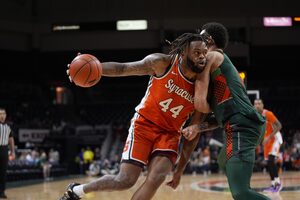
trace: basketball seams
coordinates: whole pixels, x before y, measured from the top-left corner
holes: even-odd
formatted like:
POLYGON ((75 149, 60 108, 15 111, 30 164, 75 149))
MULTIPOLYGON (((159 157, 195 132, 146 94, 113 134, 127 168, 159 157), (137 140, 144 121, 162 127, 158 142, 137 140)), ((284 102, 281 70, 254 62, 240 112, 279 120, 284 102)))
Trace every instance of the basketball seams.
POLYGON ((91 74, 92 70, 92 64, 91 66, 89 61, 88 65, 89 63, 89 75, 87 77, 86 81, 84 83, 85 87, 86 85, 87 84, 92 73, 91 74))
POLYGON ((87 64, 89 64, 92 60, 93 62, 93 59, 89 60, 88 60, 81 58, 77 58, 77 59, 72 61, 71 64, 76 62, 78 60, 82 60, 87 62, 83 64, 76 72, 73 77, 73 80, 75 80, 76 76, 86 65, 87 64))
POLYGON ((101 62, 99 65, 99 62, 97 58, 92 55, 88 54, 80 54, 85 56, 84 57, 80 56, 72 61, 71 64, 70 68, 72 68, 72 65, 77 65, 77 71, 76 68, 72 71, 74 72, 75 70, 74 76, 73 74, 72 78, 77 86, 76 79, 77 77, 78 81, 77 79, 77 83, 80 80, 83 84, 80 83, 79 86, 85 87, 89 87, 94 85, 100 80, 101 76, 101 71, 100 66, 101 68, 101 62), (85 79, 81 79, 85 77, 80 76, 83 71, 84 70, 87 78, 85 79), (94 64, 97 69, 97 72, 95 71, 96 69, 92 69, 90 68, 94 68, 94 64), (93 77, 93 80, 89 81, 90 78, 93 77), (85 67, 87 67, 90 69, 85 69, 85 67), (81 77, 83 77, 79 79, 78 78, 79 76, 81 77))
POLYGON ((79 68, 76 72, 73 77, 73 80, 75 80, 77 75, 86 65, 87 64, 89 64, 89 62, 87 62, 79 68))
POLYGON ((101 76, 100 75, 100 71, 99 67, 100 67, 97 61, 99 60, 93 56, 89 54, 86 55, 91 59, 89 62, 94 61, 96 65, 96 70, 97 68, 98 76, 97 74, 98 79, 96 79, 98 82, 101 76))

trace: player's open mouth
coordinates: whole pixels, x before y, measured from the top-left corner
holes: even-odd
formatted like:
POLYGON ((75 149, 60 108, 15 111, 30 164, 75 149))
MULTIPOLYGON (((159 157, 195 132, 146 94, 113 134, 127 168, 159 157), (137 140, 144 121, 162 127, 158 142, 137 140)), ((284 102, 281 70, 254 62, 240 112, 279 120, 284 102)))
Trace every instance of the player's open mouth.
POLYGON ((206 62, 204 59, 203 61, 202 61, 198 63, 198 66, 203 67, 205 66, 206 62))

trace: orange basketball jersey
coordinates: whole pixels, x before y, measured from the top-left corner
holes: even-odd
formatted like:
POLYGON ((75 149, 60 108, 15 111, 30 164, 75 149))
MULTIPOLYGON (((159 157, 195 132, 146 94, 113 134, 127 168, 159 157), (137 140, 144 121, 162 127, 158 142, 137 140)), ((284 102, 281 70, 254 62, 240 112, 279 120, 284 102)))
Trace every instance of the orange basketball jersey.
MULTIPOLYGON (((273 129, 272 124, 277 121, 277 119, 275 115, 271 111, 264 109, 262 114, 266 117, 266 130, 264 138, 266 138, 270 136, 270 135, 273 131, 273 129)), ((275 139, 275 137, 271 138, 271 141, 274 141, 275 139)))
POLYGON ((189 116, 194 110, 194 83, 190 81, 184 77, 181 71, 181 59, 176 56, 175 60, 164 76, 160 77, 151 76, 146 93, 140 104, 136 108, 136 112, 164 130, 171 131, 180 131, 180 130, 189 116))

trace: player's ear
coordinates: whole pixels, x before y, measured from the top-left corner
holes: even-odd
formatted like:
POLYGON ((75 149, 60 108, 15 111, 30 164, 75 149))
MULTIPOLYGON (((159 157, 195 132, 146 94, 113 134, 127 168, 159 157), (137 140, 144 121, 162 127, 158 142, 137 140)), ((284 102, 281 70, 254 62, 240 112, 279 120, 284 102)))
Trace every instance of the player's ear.
POLYGON ((207 39, 207 44, 212 45, 214 44, 214 40, 213 40, 212 36, 209 36, 207 39))

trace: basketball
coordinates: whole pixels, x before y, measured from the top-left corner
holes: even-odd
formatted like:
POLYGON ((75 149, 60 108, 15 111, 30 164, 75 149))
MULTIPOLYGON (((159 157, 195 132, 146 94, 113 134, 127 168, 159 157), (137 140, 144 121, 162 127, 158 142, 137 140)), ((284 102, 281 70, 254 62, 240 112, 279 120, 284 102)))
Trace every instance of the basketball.
POLYGON ((82 87, 91 87, 98 83, 101 77, 102 73, 102 66, 100 62, 95 56, 88 54, 81 54, 74 58, 69 67, 69 74, 75 84, 76 85, 82 87))

